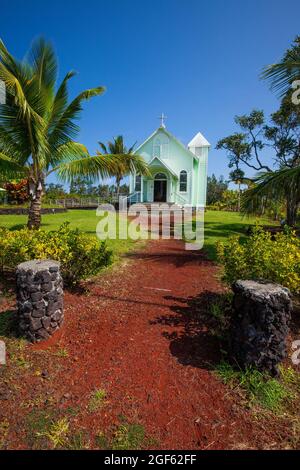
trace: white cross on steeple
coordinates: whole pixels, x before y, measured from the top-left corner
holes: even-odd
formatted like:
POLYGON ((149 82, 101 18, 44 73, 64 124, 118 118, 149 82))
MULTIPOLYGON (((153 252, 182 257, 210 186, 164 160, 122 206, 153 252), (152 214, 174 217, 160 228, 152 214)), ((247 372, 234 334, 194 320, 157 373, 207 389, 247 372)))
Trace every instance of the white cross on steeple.
POLYGON ((161 121, 161 127, 165 128, 166 127, 164 121, 164 120, 168 117, 164 115, 164 114, 163 112, 159 118, 161 121))

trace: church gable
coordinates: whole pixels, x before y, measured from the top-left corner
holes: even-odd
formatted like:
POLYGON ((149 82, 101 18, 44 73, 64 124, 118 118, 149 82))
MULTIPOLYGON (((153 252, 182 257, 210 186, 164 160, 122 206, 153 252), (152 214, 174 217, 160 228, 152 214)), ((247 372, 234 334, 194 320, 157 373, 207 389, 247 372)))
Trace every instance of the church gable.
POLYGON ((197 158, 192 153, 171 134, 162 127, 160 127, 142 144, 137 148, 135 153, 141 154, 148 164, 155 156, 162 160, 166 160, 171 167, 175 170, 181 166, 187 164, 188 166, 192 166, 194 158, 197 158))

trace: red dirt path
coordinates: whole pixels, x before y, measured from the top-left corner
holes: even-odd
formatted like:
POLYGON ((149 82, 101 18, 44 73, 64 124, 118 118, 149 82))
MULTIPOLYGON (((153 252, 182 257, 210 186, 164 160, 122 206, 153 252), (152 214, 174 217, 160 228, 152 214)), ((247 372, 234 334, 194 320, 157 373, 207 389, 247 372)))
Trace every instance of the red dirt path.
MULTIPOLYGON (((239 405, 234 393, 222 384, 213 371, 214 366, 219 360, 219 346, 199 314, 201 304, 205 302, 206 291, 217 293, 223 290, 217 276, 217 267, 207 260, 201 252, 189 252, 184 250, 182 242, 172 240, 149 242, 145 250, 127 255, 124 264, 100 276, 95 284, 90 285, 88 294, 65 293, 65 323, 61 331, 48 342, 28 348, 35 368, 40 367, 41 360, 49 376, 46 380, 30 371, 23 374, 20 384, 21 389, 15 397, 14 406, 10 411, 11 420, 15 425, 8 448, 26 448, 22 426, 25 410, 19 407, 20 395, 24 400, 47 393, 54 399, 57 407, 63 408, 80 406, 80 410, 75 422, 76 426, 87 429, 92 438, 99 429, 106 432, 119 422, 119 415, 126 416, 129 422, 141 423, 149 436, 153 437, 157 443, 154 447, 162 449, 184 449, 262 448, 270 445, 276 431, 272 428, 267 433, 262 424, 253 420, 253 415, 239 405), (100 411, 93 413, 87 412, 87 405, 91 392, 99 387, 107 392, 107 401, 100 411), (44 355, 41 351, 47 349, 54 352, 60 348, 68 349, 69 356, 65 358, 44 355)), ((4 401, 4 410, 10 408, 9 403, 4 401)))

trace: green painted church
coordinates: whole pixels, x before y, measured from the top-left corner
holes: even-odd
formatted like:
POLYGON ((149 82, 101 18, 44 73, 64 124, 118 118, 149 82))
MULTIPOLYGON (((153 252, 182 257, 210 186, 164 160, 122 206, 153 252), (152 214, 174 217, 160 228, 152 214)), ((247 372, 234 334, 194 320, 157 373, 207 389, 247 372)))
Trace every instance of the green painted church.
POLYGON ((134 152, 143 157, 148 164, 152 175, 146 177, 135 174, 131 174, 129 178, 130 188, 130 202, 159 203, 173 203, 181 206, 186 205, 193 206, 206 206, 207 171, 208 159, 208 155, 210 144, 200 132, 190 141, 187 147, 174 137, 166 128, 164 122, 164 115, 162 115, 160 127, 141 144, 134 152))

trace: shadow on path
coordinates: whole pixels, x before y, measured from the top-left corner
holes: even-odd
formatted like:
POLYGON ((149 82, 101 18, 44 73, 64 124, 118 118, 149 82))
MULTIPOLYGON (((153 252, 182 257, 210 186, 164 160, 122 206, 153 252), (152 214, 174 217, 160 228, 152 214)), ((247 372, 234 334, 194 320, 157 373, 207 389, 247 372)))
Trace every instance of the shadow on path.
POLYGON ((165 331, 161 334, 170 342, 169 348, 172 355, 177 358, 178 362, 183 365, 187 365, 200 368, 210 369, 214 369, 216 364, 220 363, 221 355, 221 348, 224 338, 220 335, 221 327, 221 320, 214 317, 211 313, 211 306, 215 304, 220 304, 224 302, 224 295, 209 291, 205 291, 196 296, 184 298, 169 296, 165 296, 165 300, 174 300, 177 304, 170 307, 171 315, 162 315, 149 322, 152 324, 158 324, 176 328, 174 332, 165 331))

